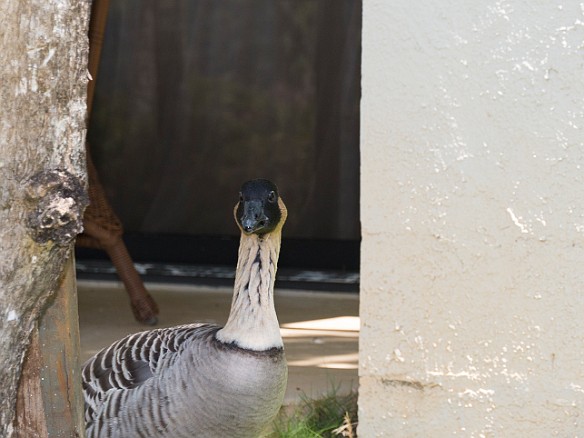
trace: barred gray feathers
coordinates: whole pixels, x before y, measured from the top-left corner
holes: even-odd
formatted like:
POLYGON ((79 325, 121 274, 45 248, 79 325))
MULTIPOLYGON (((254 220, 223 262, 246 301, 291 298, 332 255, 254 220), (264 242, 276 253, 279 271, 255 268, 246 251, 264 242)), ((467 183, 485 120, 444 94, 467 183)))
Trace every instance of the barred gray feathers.
POLYGON ((277 316, 275 311, 273 290, 281 239, 281 229, 286 217, 286 209, 273 184, 266 180, 255 180, 244 184, 236 210, 236 219, 242 231, 231 311, 225 327, 195 324, 148 331, 128 336, 101 351, 85 364, 82 373, 87 438, 132 438, 136 437, 159 438, 257 438, 277 413, 282 403, 287 381, 287 368, 277 316))

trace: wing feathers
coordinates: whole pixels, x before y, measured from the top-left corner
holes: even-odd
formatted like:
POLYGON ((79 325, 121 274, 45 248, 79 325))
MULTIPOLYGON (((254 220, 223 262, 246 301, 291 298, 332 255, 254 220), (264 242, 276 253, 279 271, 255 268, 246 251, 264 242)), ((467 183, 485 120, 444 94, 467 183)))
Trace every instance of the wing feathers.
POLYGON ((95 418, 98 407, 108 397, 107 403, 103 406, 107 411, 106 416, 111 417, 118 412, 124 399, 134 389, 140 386, 158 374, 163 369, 168 371, 184 349, 186 340, 208 333, 215 326, 195 324, 163 329, 158 329, 134 334, 122 339, 101 351, 97 354, 84 365, 82 375, 86 411, 85 413, 86 423, 91 423, 95 418))

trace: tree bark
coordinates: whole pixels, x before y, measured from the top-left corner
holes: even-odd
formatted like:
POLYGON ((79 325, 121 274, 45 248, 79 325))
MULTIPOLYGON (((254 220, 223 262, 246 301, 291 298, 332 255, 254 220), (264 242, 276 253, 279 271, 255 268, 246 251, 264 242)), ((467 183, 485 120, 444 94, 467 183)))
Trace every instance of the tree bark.
MULTIPOLYGON (((0 424, 0 437, 12 437, 18 383, 26 351, 40 315, 58 286, 65 260, 70 256, 73 239, 80 230, 83 211, 87 203, 84 148, 87 74, 87 33, 89 2, 68 0, 1 0, 0 5, 0 79, 0 352, 0 424)), ((31 416, 39 413, 32 405, 31 416)))

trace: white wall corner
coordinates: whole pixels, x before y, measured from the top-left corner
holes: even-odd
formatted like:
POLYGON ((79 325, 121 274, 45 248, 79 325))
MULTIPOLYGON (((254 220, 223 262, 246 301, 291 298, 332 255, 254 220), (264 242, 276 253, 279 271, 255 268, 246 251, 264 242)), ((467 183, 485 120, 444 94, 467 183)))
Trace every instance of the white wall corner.
POLYGON ((363 1, 363 34, 361 132, 361 211, 362 231, 359 435, 364 437, 403 436, 577 436, 584 428, 584 3, 566 1, 522 0, 511 2, 497 0, 443 1, 367 0, 363 1))

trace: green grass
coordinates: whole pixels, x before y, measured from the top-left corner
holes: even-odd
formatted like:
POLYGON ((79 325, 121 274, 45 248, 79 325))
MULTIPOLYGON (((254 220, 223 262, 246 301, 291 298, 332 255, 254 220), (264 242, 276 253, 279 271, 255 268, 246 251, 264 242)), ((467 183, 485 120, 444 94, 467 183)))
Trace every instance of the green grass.
POLYGON ((357 436, 355 432, 357 420, 357 392, 352 392, 345 395, 338 395, 337 388, 333 388, 323 398, 313 399, 303 395, 300 405, 292 408, 283 408, 279 416, 275 420, 272 434, 268 435, 268 438, 327 438, 344 437, 353 438, 357 436), (344 431, 337 430, 342 427, 344 431))

